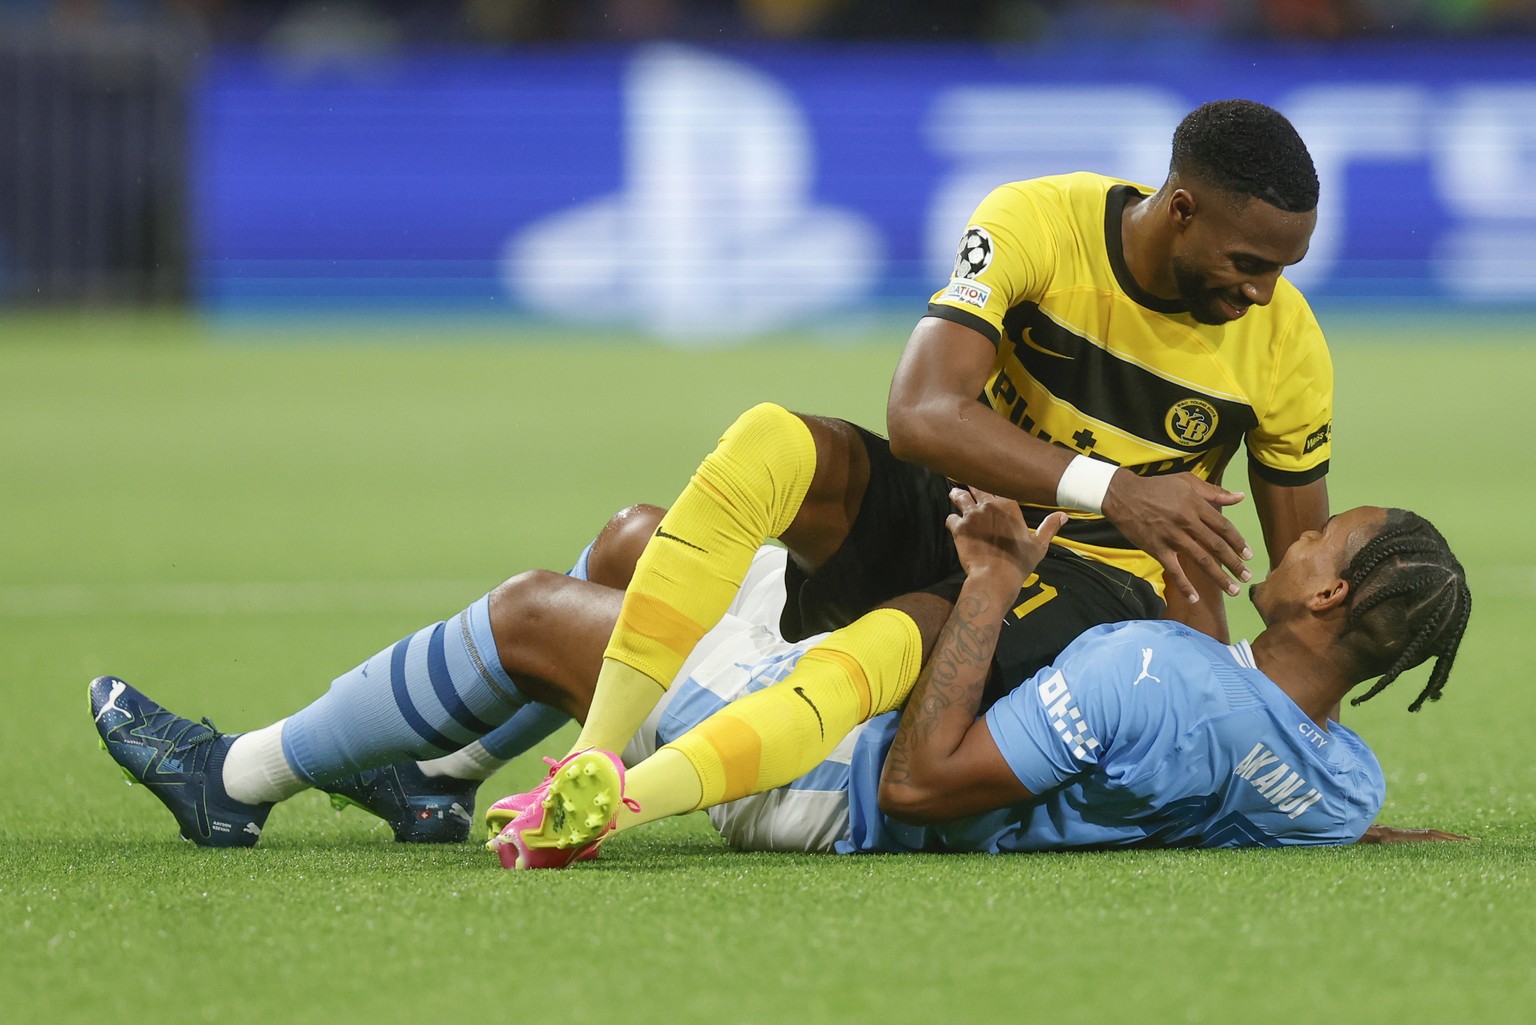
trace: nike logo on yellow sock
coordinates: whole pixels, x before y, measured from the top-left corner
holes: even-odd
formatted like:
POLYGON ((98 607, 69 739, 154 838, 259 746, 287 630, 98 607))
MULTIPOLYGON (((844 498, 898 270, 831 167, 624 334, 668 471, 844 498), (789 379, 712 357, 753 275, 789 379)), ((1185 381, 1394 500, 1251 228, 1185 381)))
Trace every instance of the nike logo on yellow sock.
POLYGON ((697 551, 708 554, 707 550, 682 538, 664 531, 659 525, 655 532, 654 536, 675 541, 697 551))
POLYGON ((825 740, 825 734, 824 723, 818 709, 800 686, 794 686, 793 691, 805 701, 810 706, 818 721, 818 727, 821 737, 825 740))

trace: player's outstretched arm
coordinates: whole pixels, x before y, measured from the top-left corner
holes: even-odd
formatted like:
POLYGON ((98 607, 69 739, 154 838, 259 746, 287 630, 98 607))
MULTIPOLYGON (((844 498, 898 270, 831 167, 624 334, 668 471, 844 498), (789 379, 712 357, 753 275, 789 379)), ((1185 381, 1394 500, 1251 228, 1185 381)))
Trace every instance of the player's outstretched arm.
POLYGON ((1410 842, 1440 842, 1467 841, 1475 838, 1435 829, 1423 828, 1401 828, 1386 826, 1378 823, 1370 826, 1356 842, 1360 844, 1386 844, 1410 842))
POLYGON ((958 511, 947 520, 967 576, 955 606, 912 693, 883 769, 879 801, 883 812, 915 824, 945 821, 1026 800, 1033 796, 1018 780, 977 714, 1003 617, 1066 517, 1055 512, 1031 535, 1015 502, 976 490, 955 489, 950 495, 958 511))
MULTIPOLYGON (((893 378, 887 409, 887 428, 894 454, 951 478, 1017 501, 1056 506, 1061 478, 1074 457, 1071 451, 1036 438, 975 401, 985 388, 996 350, 991 341, 975 330, 937 317, 926 317, 915 327, 893 378)), ((1252 551, 1221 510, 1245 497, 1186 473, 1145 479, 1123 470, 1114 472, 1100 511, 1136 545, 1163 565, 1168 585, 1194 604, 1200 599, 1190 577, 1203 574, 1229 595, 1238 592, 1237 580, 1248 580, 1244 561, 1252 551)))

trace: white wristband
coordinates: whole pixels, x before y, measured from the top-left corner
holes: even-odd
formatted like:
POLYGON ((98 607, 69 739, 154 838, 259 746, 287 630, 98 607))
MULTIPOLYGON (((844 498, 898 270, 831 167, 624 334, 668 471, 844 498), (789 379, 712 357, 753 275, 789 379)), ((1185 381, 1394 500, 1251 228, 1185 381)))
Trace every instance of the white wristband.
POLYGON ((1112 478, 1118 467, 1113 464, 1081 455, 1076 455, 1061 475, 1058 485, 1056 503, 1059 507, 1102 514, 1102 506, 1112 478))

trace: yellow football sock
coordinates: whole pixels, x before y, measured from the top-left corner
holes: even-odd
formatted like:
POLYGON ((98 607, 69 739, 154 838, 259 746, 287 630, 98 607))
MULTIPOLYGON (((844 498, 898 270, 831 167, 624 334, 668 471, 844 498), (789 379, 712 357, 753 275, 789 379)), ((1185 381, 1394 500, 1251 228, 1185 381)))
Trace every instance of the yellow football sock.
POLYGON ((698 772, 687 758, 669 746, 661 749, 628 772, 625 781, 625 796, 637 802, 641 809, 637 812, 621 805, 616 828, 620 830, 665 817, 691 812, 700 806, 702 787, 698 772))
POLYGON ((583 727, 569 754, 595 746, 616 753, 621 752, 655 706, 665 688, 643 673, 624 664, 605 658, 602 663, 596 687, 583 727))
POLYGON ((705 632, 721 618, 745 576, 754 553, 763 542, 782 533, 795 518, 815 472, 815 443, 805 422, 781 407, 764 403, 746 412, 728 429, 665 516, 639 560, 604 657, 593 704, 574 749, 592 746, 618 751, 629 740, 705 632))
POLYGON ((676 750, 692 764, 699 781, 699 807, 707 807, 788 784, 816 767, 858 723, 902 705, 921 670, 921 634, 914 620, 895 609, 878 609, 833 634, 802 657, 792 673, 779 683, 733 702, 661 750, 676 750))

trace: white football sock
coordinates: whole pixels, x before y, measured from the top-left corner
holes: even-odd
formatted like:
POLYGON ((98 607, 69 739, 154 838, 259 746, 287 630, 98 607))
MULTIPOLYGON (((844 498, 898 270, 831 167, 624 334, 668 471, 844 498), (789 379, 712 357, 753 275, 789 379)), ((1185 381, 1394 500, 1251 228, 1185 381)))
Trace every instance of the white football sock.
POLYGON ((450 776, 458 779, 484 781, 509 762, 490 753, 480 741, 476 740, 457 751, 433 760, 417 762, 418 768, 428 776, 450 776))
POLYGON ((283 752, 282 732, 286 718, 261 729, 235 737, 222 768, 222 781, 225 791, 235 800, 250 804, 272 803, 283 800, 309 788, 310 784, 295 773, 283 752))

